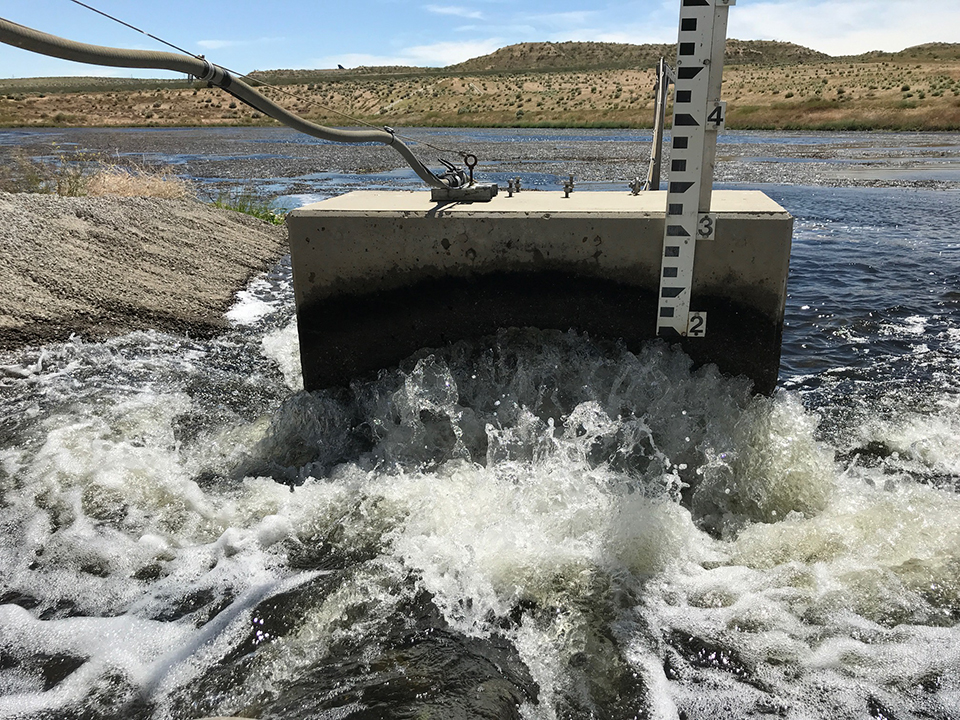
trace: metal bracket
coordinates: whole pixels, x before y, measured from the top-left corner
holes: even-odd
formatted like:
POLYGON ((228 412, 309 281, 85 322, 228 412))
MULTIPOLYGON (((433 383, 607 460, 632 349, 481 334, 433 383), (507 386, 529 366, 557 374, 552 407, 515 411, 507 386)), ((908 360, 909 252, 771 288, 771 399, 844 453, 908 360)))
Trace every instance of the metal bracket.
POLYGON ((432 201, 440 203, 453 202, 488 202, 499 193, 499 186, 494 183, 476 183, 474 179, 474 169, 478 163, 477 157, 472 154, 468 154, 463 157, 468 170, 468 175, 448 161, 440 160, 449 170, 441 177, 449 179, 451 185, 447 187, 432 188, 431 197, 432 201))
POLYGON ((498 194, 499 189, 496 183, 485 183, 481 184, 466 185, 461 187, 432 188, 431 195, 431 200, 437 203, 460 202, 488 202, 498 194))

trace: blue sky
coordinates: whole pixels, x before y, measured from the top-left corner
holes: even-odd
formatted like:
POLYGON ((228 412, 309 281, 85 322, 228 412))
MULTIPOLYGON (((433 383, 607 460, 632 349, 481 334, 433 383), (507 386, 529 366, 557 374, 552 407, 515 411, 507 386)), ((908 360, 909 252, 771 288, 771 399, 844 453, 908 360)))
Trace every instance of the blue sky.
MULTIPOLYGON (((482 55, 509 44, 531 41, 604 41, 638 43, 676 41, 679 0, 638 0, 587 4, 580 0, 472 0, 468 2, 379 0, 271 0, 236 0, 226 3, 203 0, 86 0, 89 4, 216 63, 241 72, 263 69, 399 64, 439 67, 482 55)), ((894 51, 925 42, 960 42, 960 3, 952 0, 773 0, 741 0, 730 10, 729 38, 790 41, 834 55, 857 53, 875 49, 894 51)), ((150 39, 66 0, 0 0, 0 17, 58 35, 90 43, 144 49, 167 49, 150 39)), ((152 72, 100 68, 46 58, 0 44, 0 77, 75 75, 157 76, 152 72)))

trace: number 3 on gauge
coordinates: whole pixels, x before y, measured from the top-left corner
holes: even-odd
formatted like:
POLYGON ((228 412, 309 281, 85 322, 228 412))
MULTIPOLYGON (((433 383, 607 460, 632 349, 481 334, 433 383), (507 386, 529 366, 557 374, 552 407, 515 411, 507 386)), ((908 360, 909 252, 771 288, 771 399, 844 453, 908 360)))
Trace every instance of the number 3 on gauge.
POLYGON ((700 214, 697 225, 697 238, 703 240, 711 240, 715 239, 716 224, 717 216, 714 214, 700 214))
POLYGON ((707 312, 690 312, 688 318, 687 337, 704 337, 706 333, 706 324, 707 312))

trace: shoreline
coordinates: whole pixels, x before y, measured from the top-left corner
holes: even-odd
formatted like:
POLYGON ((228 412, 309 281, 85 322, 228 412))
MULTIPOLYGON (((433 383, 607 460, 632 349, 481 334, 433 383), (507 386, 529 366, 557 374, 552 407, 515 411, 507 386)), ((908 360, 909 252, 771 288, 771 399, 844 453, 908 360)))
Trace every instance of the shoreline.
MULTIPOLYGON (((805 122, 796 120, 793 110, 783 110, 783 121, 772 120, 761 123, 745 123, 737 120, 735 108, 731 113, 733 117, 726 125, 727 130, 769 132, 922 132, 941 133, 960 132, 960 112, 955 120, 947 122, 920 119, 898 122, 889 117, 872 120, 864 117, 861 111, 854 109, 827 120, 805 122)), ((467 130, 471 129, 634 130, 652 130, 652 123, 598 120, 594 121, 570 122, 553 121, 468 123, 451 116, 410 122, 394 122, 397 127, 413 127, 429 129, 446 129, 467 130)), ((286 126, 278 122, 196 122, 95 123, 74 124, 51 122, 20 123, 0 121, 0 130, 63 129, 186 129, 281 128, 286 126)), ((358 118, 369 124, 384 120, 376 118, 358 118)), ((334 127, 352 127, 353 125, 338 124, 334 127)), ((670 130, 669 116, 664 128, 670 130)))

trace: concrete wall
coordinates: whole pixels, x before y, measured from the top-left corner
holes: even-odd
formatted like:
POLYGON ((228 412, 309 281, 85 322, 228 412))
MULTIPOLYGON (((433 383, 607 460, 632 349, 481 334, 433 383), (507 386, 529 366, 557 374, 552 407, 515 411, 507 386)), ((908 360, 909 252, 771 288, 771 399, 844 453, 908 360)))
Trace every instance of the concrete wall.
MULTIPOLYGON (((567 199, 560 193, 526 191, 509 198, 503 193, 488 203, 436 205, 427 192, 355 192, 294 211, 288 218, 305 387, 312 389, 335 385, 394 364, 418 349, 493 333, 498 327, 521 326, 584 330, 596 337, 621 338, 634 348, 655 336, 666 193, 575 192, 567 199)), ((777 379, 793 218, 760 192, 714 191, 712 210, 717 216, 716 240, 698 240, 690 310, 708 312, 707 336, 700 338, 674 338, 698 364, 714 362, 725 372, 750 376, 758 392, 771 393, 777 379)))

